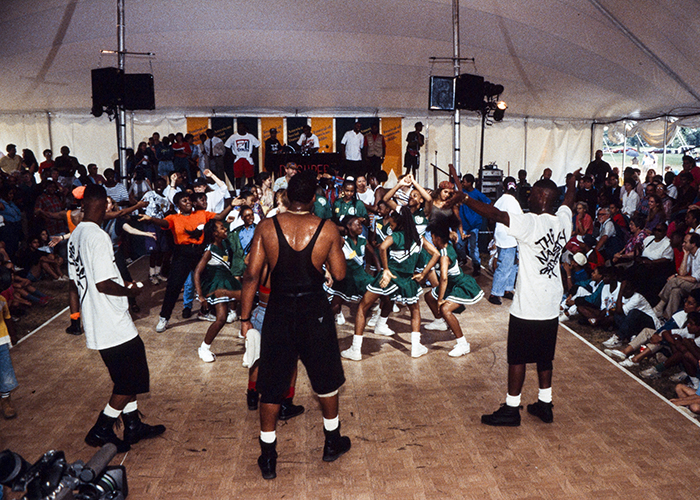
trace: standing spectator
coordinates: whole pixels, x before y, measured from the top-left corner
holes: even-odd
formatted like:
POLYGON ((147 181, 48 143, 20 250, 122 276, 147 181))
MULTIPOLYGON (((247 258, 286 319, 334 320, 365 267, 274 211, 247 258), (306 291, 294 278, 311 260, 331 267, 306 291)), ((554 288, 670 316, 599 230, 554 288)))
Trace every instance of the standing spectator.
POLYGON ((37 173, 39 166, 37 160, 33 152, 29 149, 23 149, 22 156, 22 161, 24 169, 28 170, 31 174, 37 173))
POLYGON ((197 176, 204 171, 199 171, 199 161, 201 154, 199 145, 195 144, 193 135, 188 133, 184 136, 185 140, 189 146, 191 152, 188 158, 190 178, 193 179, 197 177, 197 176))
POLYGON ((20 169, 22 161, 22 158, 17 154, 16 146, 13 144, 8 144, 6 148, 7 155, 0 157, 0 168, 5 174, 9 174, 20 169))
POLYGON ((4 224, 0 229, 0 241, 5 242, 5 248, 11 259, 13 260, 19 246, 19 242, 23 240, 22 219, 22 214, 19 208, 14 202, 15 193, 16 191, 14 187, 10 185, 6 185, 0 191, 0 215, 3 218, 4 224))
POLYGON ((179 172, 187 179, 190 179, 189 166, 189 159, 192 153, 190 145, 184 138, 183 133, 178 132, 175 137, 175 141, 172 146, 173 150, 173 163, 174 171, 179 172))
POLYGON ((54 160, 53 162, 52 152, 50 149, 46 149, 42 153, 45 159, 39 166, 39 174, 41 175, 45 170, 53 168, 55 164, 54 160))
POLYGON ((117 182, 115 178, 115 173, 114 169, 109 168, 104 171, 105 181, 104 186, 108 196, 114 201, 114 203, 120 206, 129 206, 129 194, 126 188, 123 184, 117 182))
POLYGON ((269 131, 270 137, 265 141, 264 158, 265 171, 271 174, 275 174, 275 166, 276 160, 275 156, 279 153, 282 147, 281 142, 277 138, 277 129, 272 127, 269 131))
POLYGON ((407 144, 406 152, 404 158, 404 166, 406 170, 406 174, 412 174, 416 176, 420 163, 420 150, 423 146, 425 142, 424 136, 421 132, 423 128, 423 124, 420 122, 415 123, 415 130, 408 133, 406 140, 407 144))
POLYGON ((98 173, 98 168, 96 164, 90 163, 87 167, 88 172, 89 182, 96 184, 104 184, 106 181, 102 175, 98 173))
POLYGON ((354 180, 360 175, 364 173, 362 162, 362 152, 364 145, 364 136, 361 132, 361 123, 356 121, 352 130, 346 132, 341 141, 340 149, 345 161, 345 172, 346 176, 352 176, 354 180))
MULTIPOLYGON (((145 171, 146 179, 153 180, 154 176, 153 167, 155 158, 152 152, 148 147, 147 142, 140 142, 134 156, 134 163, 137 169, 140 168, 145 171)), ((88 173, 89 171, 89 165, 88 167, 88 173)))
POLYGON ((598 191, 604 186, 606 179, 612 172, 611 166, 603 160, 603 151, 598 149, 595 153, 595 159, 588 164, 585 173, 586 176, 591 176, 594 180, 595 187, 598 191))
POLYGON ((297 142, 297 143, 301 148, 301 153, 314 153, 318 151, 320 147, 320 143, 318 137, 312 133, 312 128, 308 125, 304 125, 302 128, 302 133, 297 142))
MULTIPOLYGON (((512 299, 518 268, 516 261, 518 243, 515 237, 508 234, 508 228, 498 221, 495 226, 494 237, 498 252, 497 266, 494 272, 491 293, 487 301, 495 305, 501 305, 501 298, 512 299)), ((503 180, 504 194, 495 202, 494 207, 511 215, 519 215, 523 213, 519 203, 515 197, 517 193, 517 187, 514 178, 509 176, 503 180)))
POLYGON ((248 132, 247 127, 244 123, 238 123, 237 133, 229 137, 225 143, 225 147, 229 148, 235 156, 233 171, 234 179, 228 179, 232 182, 234 189, 242 190, 246 183, 252 182, 255 172, 255 167, 253 159, 253 155, 256 148, 260 147, 260 141, 252 134, 248 132))
MULTIPOLYGON (((462 224, 462 230, 460 233, 468 248, 469 254, 472 260, 473 269, 472 276, 480 276, 481 260, 479 246, 479 232, 482 226, 483 222, 482 216, 465 204, 461 204, 459 211, 460 217, 462 224)), ((472 174, 465 174, 461 181, 462 191, 471 198, 485 204, 490 204, 491 200, 474 187, 475 179, 472 174)))
POLYGON ((171 146, 170 140, 168 137, 164 137, 162 141, 156 147, 156 157, 158 161, 158 166, 157 171, 158 175, 167 178, 174 172, 174 152, 171 146))
POLYGON ((593 177, 587 175, 582 178, 581 183, 576 195, 576 202, 586 202, 588 213, 591 217, 595 217, 598 199, 598 194, 596 188, 593 187, 593 177))
POLYGON ((522 210, 528 210, 528 201, 531 191, 532 187, 527 181, 527 171, 523 169, 518 171, 517 198, 520 204, 522 210))
POLYGON ((384 136, 379 133, 379 124, 371 124, 370 131, 365 137, 364 153, 367 163, 366 169, 368 173, 375 174, 381 170, 386 152, 386 145, 384 136))
POLYGON ((70 184, 66 184, 66 181, 62 181, 62 178, 68 179, 72 178, 79 165, 79 162, 76 157, 70 155, 70 150, 68 146, 62 146, 60 150, 61 154, 55 160, 55 167, 58 171, 59 178, 53 180, 57 180, 62 186, 70 188, 70 184))

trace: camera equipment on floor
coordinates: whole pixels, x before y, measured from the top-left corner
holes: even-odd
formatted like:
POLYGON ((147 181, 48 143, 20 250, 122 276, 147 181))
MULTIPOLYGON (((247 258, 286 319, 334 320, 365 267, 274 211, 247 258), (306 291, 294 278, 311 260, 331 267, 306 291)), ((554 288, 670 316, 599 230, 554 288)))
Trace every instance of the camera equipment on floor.
POLYGON ((108 466, 109 462, 113 459, 117 452, 115 444, 107 443, 86 463, 79 460, 71 464, 66 462, 63 451, 48 451, 32 466, 18 454, 8 450, 0 452, 0 484, 10 487, 14 492, 27 491, 22 500, 124 500, 128 495, 128 491, 125 468, 121 466, 108 466))

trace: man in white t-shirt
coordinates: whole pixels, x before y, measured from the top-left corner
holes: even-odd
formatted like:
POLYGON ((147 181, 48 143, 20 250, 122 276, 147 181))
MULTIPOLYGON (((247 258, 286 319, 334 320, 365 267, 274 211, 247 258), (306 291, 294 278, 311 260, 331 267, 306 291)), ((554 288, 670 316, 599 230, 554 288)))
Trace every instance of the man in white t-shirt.
MULTIPOLYGON (((508 233, 508 228, 497 222, 494 233, 494 239, 498 252, 497 266, 494 272, 491 291, 488 301, 495 305, 502 305, 502 298, 512 299, 518 268, 516 261, 517 253, 517 240, 508 233)), ((493 207, 511 214, 522 214, 522 209, 516 197, 517 193, 517 185, 515 179, 510 176, 503 179, 504 193, 495 203, 493 207)))
POLYGON ((539 386, 538 402, 527 406, 529 413, 548 423, 553 422, 551 379, 558 324, 559 306, 563 293, 563 285, 560 275, 560 265, 561 255, 572 231, 572 209, 575 199, 575 184, 580 175, 580 168, 568 180, 564 202, 554 215, 552 207, 559 197, 559 191, 555 183, 548 179, 539 180, 533 187, 529 199, 530 213, 520 214, 510 214, 467 196, 464 202, 468 207, 478 213, 506 226, 508 234, 517 240, 519 252, 519 267, 515 293, 510 311, 507 352, 508 362, 508 390, 505 404, 492 414, 482 415, 481 423, 494 426, 519 426, 521 392, 525 377, 526 363, 537 363, 539 386))
POLYGON ((700 255, 698 251, 700 248, 700 233, 689 233, 684 236, 682 247, 684 255, 677 274, 669 277, 664 287, 659 294, 660 300, 654 308, 655 315, 665 318, 669 318, 678 310, 685 299, 693 289, 700 287, 700 255))
POLYGON ((101 228, 107 205, 107 194, 101 185, 91 184, 85 187, 82 205, 84 214, 82 222, 73 231, 68 243, 68 261, 71 296, 79 298, 87 348, 99 351, 114 384, 111 399, 84 440, 90 446, 102 446, 107 443, 115 444, 119 453, 128 451, 131 445, 141 440, 155 437, 166 431, 163 425, 150 426, 140 420, 136 399, 138 394, 149 392, 149 374, 144 345, 129 313, 128 297, 136 297, 140 292, 140 284, 125 284, 115 263, 111 239, 101 228), (119 439, 112 429, 121 414, 124 425, 124 439, 119 439))
POLYGON ((233 166, 235 183, 234 188, 238 189, 242 189, 245 183, 244 178, 250 183, 255 175, 254 168, 254 162, 252 156, 255 149, 260 147, 260 142, 257 137, 249 133, 244 123, 239 123, 237 129, 237 133, 232 135, 226 141, 225 146, 230 149, 235 156, 235 160, 233 166))
POLYGON ((362 151, 364 144, 364 136, 361 131, 362 126, 360 122, 355 122, 353 129, 345 133, 341 141, 341 153, 343 153, 345 161, 345 174, 354 178, 364 173, 362 158, 362 151))
POLYGON ((317 152, 320 147, 320 143, 318 137, 312 133, 311 127, 308 125, 304 125, 302 128, 302 133, 297 142, 297 143, 301 148, 301 153, 313 153, 317 152))

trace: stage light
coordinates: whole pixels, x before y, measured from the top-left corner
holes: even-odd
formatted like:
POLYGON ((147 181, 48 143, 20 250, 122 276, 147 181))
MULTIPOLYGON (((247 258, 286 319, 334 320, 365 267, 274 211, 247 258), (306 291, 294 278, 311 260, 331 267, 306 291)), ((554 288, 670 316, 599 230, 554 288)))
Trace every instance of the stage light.
POLYGON ((499 122, 503 120, 505 111, 507 109, 507 105, 505 101, 499 101, 496 103, 496 107, 493 113, 493 120, 497 122, 499 122))
POLYGON ((503 85, 497 84, 493 84, 489 82, 484 82, 484 95, 487 99, 489 98, 498 96, 503 93, 504 89, 503 85))
POLYGON ((505 111, 507 108, 507 103, 504 101, 499 101, 495 104, 497 108, 505 111))

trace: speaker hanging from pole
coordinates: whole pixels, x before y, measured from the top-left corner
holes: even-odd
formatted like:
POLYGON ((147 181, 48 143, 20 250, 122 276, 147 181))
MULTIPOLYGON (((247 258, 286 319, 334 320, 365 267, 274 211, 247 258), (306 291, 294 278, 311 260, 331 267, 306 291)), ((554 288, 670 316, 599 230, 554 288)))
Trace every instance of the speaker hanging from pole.
POLYGON ((478 111, 482 109, 484 98, 484 77, 470 74, 461 74, 456 78, 455 89, 455 107, 458 109, 464 109, 474 111, 478 111))

